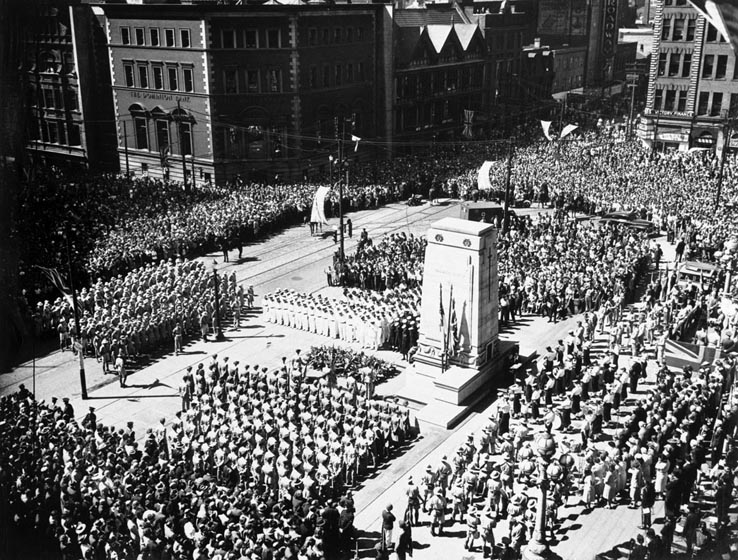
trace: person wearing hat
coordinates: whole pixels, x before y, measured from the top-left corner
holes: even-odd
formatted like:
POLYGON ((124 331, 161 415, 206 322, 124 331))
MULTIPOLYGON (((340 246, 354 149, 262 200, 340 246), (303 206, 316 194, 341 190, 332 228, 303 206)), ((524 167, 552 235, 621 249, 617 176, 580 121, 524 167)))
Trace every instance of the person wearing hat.
POLYGON ((94 433, 97 428, 97 419, 95 413, 95 408, 90 406, 89 411, 85 416, 82 421, 82 427, 87 429, 94 433))
POLYGON ((408 480, 408 485, 406 489, 407 505, 404 515, 404 521, 408 524, 417 526, 419 522, 419 513, 421 500, 419 487, 414 484, 411 476, 408 480))
POLYGON ((431 514, 431 527, 430 531, 432 536, 439 536, 443 534, 443 528, 445 520, 446 499, 442 488, 438 487, 435 491, 434 494, 428 502, 428 507, 431 514))
POLYGON ((63 397, 62 415, 65 420, 69 421, 74 419, 75 412, 73 407, 68 397, 63 397))
POLYGON ((433 494, 435 477, 432 465, 428 465, 421 477, 420 484, 421 491, 420 496, 422 504, 422 509, 425 514, 428 510, 428 501, 433 494))
POLYGON ((407 556, 413 557, 413 551, 412 528, 411 524, 401 521, 398 525, 400 533, 395 550, 398 560, 406 560, 407 556))
POLYGON ((474 506, 472 506, 466 516, 466 524, 465 549, 469 551, 473 551, 474 544, 474 540, 480 536, 479 529, 481 523, 479 514, 474 506))

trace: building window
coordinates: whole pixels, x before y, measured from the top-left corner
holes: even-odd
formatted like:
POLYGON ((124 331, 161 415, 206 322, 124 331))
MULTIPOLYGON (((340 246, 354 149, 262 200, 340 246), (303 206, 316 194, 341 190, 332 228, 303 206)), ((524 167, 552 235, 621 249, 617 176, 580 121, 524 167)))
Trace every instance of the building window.
POLYGON ((708 23, 707 24, 706 42, 717 42, 718 40, 718 36, 717 29, 712 25, 708 23))
POLYGON ((333 43, 340 43, 341 41, 342 29, 337 27, 333 29, 333 43))
POLYGON ((685 90, 678 92, 677 111, 682 112, 686 112, 686 106, 688 94, 689 93, 685 90))
POLYGON ((659 111, 663 110, 662 109, 663 98, 664 90, 660 88, 656 89, 655 93, 654 106, 654 110, 659 111))
POLYGON ((66 105, 70 111, 78 111, 78 104, 77 91, 73 88, 69 87, 66 91, 66 105))
POLYGON ((128 87, 134 87, 134 69, 133 64, 124 64, 125 85, 128 87))
POLYGON ((193 92, 194 90, 193 68, 185 67, 183 70, 183 83, 185 92, 193 92))
POLYGON ((153 66, 154 88, 161 91, 164 87, 163 72, 163 68, 160 66, 153 66))
POLYGON ((248 93, 259 93, 260 89, 259 84, 259 72, 255 69, 250 70, 246 70, 246 84, 248 93))
POLYGON ((181 47, 185 48, 189 48, 191 46, 190 39, 190 30, 188 29, 181 29, 180 31, 181 47))
POLYGON ((669 60, 668 73, 669 77, 678 76, 680 68, 681 56, 677 53, 671 53, 669 60))
POLYGON ((673 111, 675 106, 676 94, 676 90, 668 90, 665 92, 664 103, 664 111, 673 111))
POLYGON ((160 153, 164 154, 170 147, 170 139, 169 122, 163 119, 159 119, 155 121, 155 125, 157 144, 158 149, 160 153))
POLYGON ((192 124, 189 122, 181 122, 180 125, 180 132, 181 154, 186 155, 190 155, 193 153, 192 142, 192 124))
POLYGON ((165 29, 165 43, 167 47, 174 47, 175 45, 175 33, 174 29, 165 29))
POLYGON ((363 39, 363 28, 361 27, 357 27, 356 30, 356 40, 358 41, 362 41, 363 39))
POLYGON ((245 48, 258 48, 258 31, 255 29, 247 29, 245 32, 245 48))
POLYGON ((665 41, 669 40, 671 29, 672 20, 670 19, 665 18, 663 19, 661 39, 665 41))
POLYGON ((713 92, 712 97, 712 102, 710 112, 710 116, 720 116, 722 107, 723 96, 723 92, 713 92))
POLYGON ((353 40, 353 29, 352 27, 348 27, 346 30, 346 42, 352 42, 353 40))
POLYGON ((129 45, 131 44, 130 33, 130 28, 128 27, 121 27, 121 41, 123 45, 129 45))
POLYGON ((270 69, 268 75, 268 91, 274 93, 282 91, 282 78, 280 69, 270 69))
POLYGON ((142 46, 145 45, 145 32, 144 28, 135 28, 135 35, 136 45, 142 46))
POLYGON ((266 34, 267 40, 267 48, 281 48, 281 34, 279 29, 268 29, 266 34))
POLYGON ((169 91, 178 91, 178 73, 176 67, 167 67, 168 76, 169 84, 169 91))
POLYGON ((702 78, 710 78, 713 76, 714 64, 714 55, 705 55, 703 61, 702 78))
POLYGON ((322 31, 322 43, 327 45, 330 41, 330 30, 327 28, 323 28, 322 31))
POLYGON ((222 36, 221 41, 222 48, 231 49, 235 47, 235 34, 234 30, 230 29, 222 30, 222 36))
POLYGON ((727 55, 717 55, 717 61, 715 75, 715 79, 725 79, 727 72, 727 62, 728 58, 727 55))
POLYGON ((152 46, 159 46, 160 42, 159 37, 159 29, 157 28, 151 28, 150 31, 150 42, 152 46))
POLYGON ((684 38, 685 19, 675 19, 674 24, 672 40, 677 41, 682 41, 684 38))
POLYGON ((364 67, 364 63, 360 61, 357 65, 357 81, 363 81, 367 78, 365 78, 364 67))
POLYGON ((696 19, 692 18, 687 21, 687 25, 686 40, 689 41, 694 41, 696 25, 696 19))
POLYGON ((685 53, 683 57, 682 65, 682 69, 681 76, 684 77, 689 77, 691 68, 691 53, 685 53))
POLYGON ((139 83, 139 87, 144 88, 149 88, 148 75, 148 67, 144 65, 138 66, 139 83))
POLYGON ((328 66, 324 66, 323 69, 323 82, 322 87, 326 88, 330 87, 330 70, 328 66))
POLYGON ((69 136, 68 141, 70 146, 77 146, 81 145, 81 140, 80 127, 76 124, 72 124, 69 129, 69 136))
POLYGON ((317 69, 315 66, 311 66, 309 72, 309 82, 308 87, 311 89, 316 89, 318 86, 318 76, 317 69))
POLYGON ((354 80, 354 68, 352 63, 348 63, 346 67, 346 82, 351 84, 354 80))
POLYGON ((697 111, 697 115, 703 115, 707 114, 709 101, 709 92, 701 92, 699 96, 697 111))
POLYGON ((308 45, 313 46, 317 44, 318 33, 316 28, 309 28, 308 31, 308 45))
POLYGON ((731 93, 730 100, 729 112, 729 116, 733 117, 738 115, 738 93, 731 93))
POLYGON ((144 150, 149 150, 147 120, 143 117, 134 117, 134 125, 136 141, 136 145, 137 149, 144 150))
POLYGON ((48 131, 47 135, 49 143, 54 143, 54 144, 58 143, 58 129, 56 121, 50 121, 52 120, 46 122, 46 124, 48 131))
POLYGON ((341 84, 342 74, 341 69, 341 65, 335 65, 334 72, 334 81, 336 86, 342 85, 341 84))
POLYGON ((667 59, 668 55, 667 53, 660 53, 659 55, 658 72, 658 76, 664 76, 666 72, 667 59))
POLYGON ((237 69, 226 69, 223 74, 224 78, 224 92, 227 94, 233 94, 238 93, 238 84, 237 69))

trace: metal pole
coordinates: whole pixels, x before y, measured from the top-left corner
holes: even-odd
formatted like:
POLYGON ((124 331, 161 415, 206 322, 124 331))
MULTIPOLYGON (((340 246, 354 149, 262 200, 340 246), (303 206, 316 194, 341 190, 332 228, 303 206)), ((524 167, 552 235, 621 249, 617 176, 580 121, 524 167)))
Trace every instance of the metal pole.
POLYGON ((125 155, 126 177, 130 176, 129 161, 128 147, 127 134, 127 125, 126 120, 122 121, 123 125, 123 133, 124 149, 125 155))
MULTIPOLYGON (((340 242, 339 249, 339 255, 341 267, 341 275, 343 275, 344 257, 344 218, 342 205, 343 199, 343 184, 340 170, 339 173, 339 231, 339 238, 340 242)), ((341 139, 339 141, 339 145, 340 155, 339 160, 343 166, 346 164, 345 144, 345 118, 343 118, 342 131, 341 139)), ((346 187, 348 187, 348 170, 346 176, 346 187)))
POLYGON ((629 86, 631 90, 631 95, 629 115, 628 121, 627 138, 631 138, 633 134, 632 131, 633 118, 634 106, 634 100, 636 84, 634 83, 630 83, 629 86))
POLYGON ((215 307, 217 327, 216 336, 216 341, 223 341, 225 337, 224 336, 222 330, 220 313, 219 302, 219 295, 218 276, 216 268, 214 264, 213 269, 214 295, 215 301, 215 307))
POLYGON ((715 208, 717 209, 719 205, 721 196, 724 171, 725 162, 729 145, 729 140, 732 130, 732 122, 729 118, 725 123, 724 128, 723 148, 722 150, 718 178, 717 190, 715 202, 715 208))
POLYGON ((508 232, 509 220, 509 204, 511 180, 512 158, 512 138, 508 138, 508 152, 506 172, 505 192, 503 224, 503 233, 508 232))
POLYGON ((187 170, 184 146, 182 142, 182 133, 181 104, 178 99, 177 106, 178 108, 177 121, 178 139, 182 158, 183 180, 183 184, 186 190, 188 185, 186 174, 187 170))
POLYGON ((71 239, 71 229, 68 222, 66 224, 66 233, 68 264, 68 268, 70 287, 72 294, 74 319, 75 323, 75 327, 79 344, 78 353, 79 351, 79 373, 82 399, 87 401, 88 397, 86 383, 86 379, 84 363, 84 346, 82 343, 83 338, 79 322, 79 317, 78 304, 74 281, 72 266, 71 239))
POLYGON ((661 112, 659 109, 654 125, 654 131, 652 145, 652 155, 656 153, 657 147, 657 136, 659 123, 660 119, 661 112))

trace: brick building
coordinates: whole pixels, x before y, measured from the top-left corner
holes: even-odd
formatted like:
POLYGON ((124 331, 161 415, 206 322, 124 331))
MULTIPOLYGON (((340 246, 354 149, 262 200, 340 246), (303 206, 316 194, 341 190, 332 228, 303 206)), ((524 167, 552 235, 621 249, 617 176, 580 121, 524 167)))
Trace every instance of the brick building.
POLYGON ((260 5, 105 5, 105 11, 118 133, 118 150, 121 167, 131 172, 189 180, 222 182, 238 176, 247 179, 299 178, 325 166, 342 134, 369 137, 385 135, 382 87, 386 78, 382 72, 385 7, 380 5, 300 6, 260 5))
POLYGON ((730 45, 711 24, 684 0, 660 0, 654 7, 654 46, 649 76, 646 111, 638 132, 644 142, 658 150, 671 149, 686 150, 693 147, 722 150, 728 118, 738 116, 738 68, 735 54, 730 45))
POLYGON ((472 23, 461 10, 435 10, 431 8, 399 10, 394 11, 393 50, 394 72, 393 113, 393 141, 402 148, 412 148, 415 141, 447 140, 473 136, 481 130, 479 117, 485 115, 489 107, 487 50, 482 31, 476 23, 472 23))
POLYGON ((73 2, 52 0, 43 3, 25 48, 26 58, 23 62, 22 85, 25 95, 27 141, 31 168, 38 165, 51 164, 61 167, 84 168, 90 167, 105 170, 117 169, 117 161, 114 157, 115 138, 110 86, 110 76, 107 66, 104 33, 90 5, 73 2))

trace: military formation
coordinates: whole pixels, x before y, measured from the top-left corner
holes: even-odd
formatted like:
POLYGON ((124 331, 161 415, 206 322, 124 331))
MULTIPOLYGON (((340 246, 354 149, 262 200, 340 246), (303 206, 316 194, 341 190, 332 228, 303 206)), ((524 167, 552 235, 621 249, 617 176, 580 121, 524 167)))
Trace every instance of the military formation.
POLYGON ((308 294, 286 289, 267 294, 262 298, 266 321, 310 332, 331 338, 360 344, 362 348, 375 349, 387 346, 399 349, 405 356, 417 342, 419 290, 389 290, 381 294, 368 292, 357 289, 345 289, 342 300, 318 294, 308 294))

